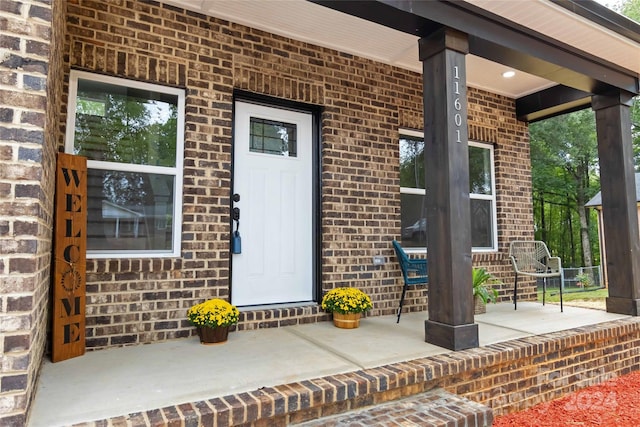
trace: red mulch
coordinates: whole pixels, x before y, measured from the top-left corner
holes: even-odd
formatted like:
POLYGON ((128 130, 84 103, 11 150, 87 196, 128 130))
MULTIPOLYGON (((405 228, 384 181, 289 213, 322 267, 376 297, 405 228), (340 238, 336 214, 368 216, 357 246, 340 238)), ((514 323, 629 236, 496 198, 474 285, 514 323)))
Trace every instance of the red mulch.
POLYGON ((544 403, 523 411, 498 417, 494 420, 493 427, 561 427, 572 426, 625 427, 640 426, 640 372, 636 372, 613 379, 601 384, 585 388, 550 402, 544 403))

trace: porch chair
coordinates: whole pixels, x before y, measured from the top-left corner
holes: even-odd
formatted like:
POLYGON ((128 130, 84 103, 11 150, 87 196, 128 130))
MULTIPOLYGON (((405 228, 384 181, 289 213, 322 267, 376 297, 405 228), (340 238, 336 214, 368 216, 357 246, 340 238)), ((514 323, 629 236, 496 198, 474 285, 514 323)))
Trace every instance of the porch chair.
POLYGON ((399 306, 397 313, 397 323, 399 323, 406 291, 408 286, 428 283, 427 259, 410 259, 399 243, 393 239, 393 246, 402 271, 404 283, 399 306))
POLYGON ((546 292, 547 278, 552 277, 558 277, 560 280, 560 302, 561 312, 563 312, 563 278, 561 260, 559 257, 552 257, 545 243, 541 241, 511 241, 509 249, 509 257, 515 272, 514 291, 514 309, 517 309, 517 293, 518 275, 525 275, 543 279, 543 305, 545 304, 546 292))

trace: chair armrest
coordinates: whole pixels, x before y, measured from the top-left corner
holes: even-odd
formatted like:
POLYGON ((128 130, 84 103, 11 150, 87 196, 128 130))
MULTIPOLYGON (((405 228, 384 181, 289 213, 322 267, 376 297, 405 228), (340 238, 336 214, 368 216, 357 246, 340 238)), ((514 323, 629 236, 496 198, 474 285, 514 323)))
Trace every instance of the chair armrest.
POLYGON ((517 262, 515 257, 513 255, 509 255, 509 258, 512 265, 516 273, 520 273, 520 271, 518 268, 517 262))
POLYGON ((549 256, 547 265, 549 269, 553 272, 560 273, 561 269, 561 261, 560 257, 550 257, 549 256))
POLYGON ((427 276, 427 260, 425 259, 409 259, 407 263, 407 271, 412 271, 417 273, 418 275, 423 276, 427 276))

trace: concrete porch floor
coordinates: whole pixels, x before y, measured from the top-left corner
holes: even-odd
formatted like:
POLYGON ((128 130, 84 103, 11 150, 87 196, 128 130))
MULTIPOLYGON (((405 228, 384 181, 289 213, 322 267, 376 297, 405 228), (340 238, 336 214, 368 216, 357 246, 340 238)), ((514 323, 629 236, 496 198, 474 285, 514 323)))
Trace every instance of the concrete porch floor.
MULTIPOLYGON (((358 370, 452 352, 424 342, 424 326, 427 313, 402 314, 400 323, 396 325, 395 316, 370 317, 362 320, 358 329, 347 330, 335 328, 330 322, 230 333, 228 343, 211 346, 200 345, 198 337, 90 352, 84 356, 53 364, 47 358, 43 365, 28 424, 32 427, 47 427, 67 425, 112 417, 190 401, 200 400, 335 374, 358 370)), ((511 303, 490 304, 486 314, 476 316, 481 346, 621 319, 629 317, 591 309, 565 306, 563 314, 557 305, 520 301, 516 312, 511 303)))

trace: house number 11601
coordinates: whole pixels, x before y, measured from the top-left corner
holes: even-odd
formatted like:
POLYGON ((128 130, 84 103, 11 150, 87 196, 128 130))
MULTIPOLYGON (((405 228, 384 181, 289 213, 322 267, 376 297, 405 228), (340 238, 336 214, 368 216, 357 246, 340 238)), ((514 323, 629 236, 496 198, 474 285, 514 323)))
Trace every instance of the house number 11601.
POLYGON ((456 112, 454 116, 454 123, 456 127, 456 142, 460 143, 461 141, 460 128, 462 124, 462 116, 460 113, 462 106, 460 99, 460 86, 459 67, 454 65, 453 69, 453 73, 454 97, 453 105, 456 112))

